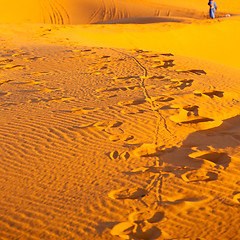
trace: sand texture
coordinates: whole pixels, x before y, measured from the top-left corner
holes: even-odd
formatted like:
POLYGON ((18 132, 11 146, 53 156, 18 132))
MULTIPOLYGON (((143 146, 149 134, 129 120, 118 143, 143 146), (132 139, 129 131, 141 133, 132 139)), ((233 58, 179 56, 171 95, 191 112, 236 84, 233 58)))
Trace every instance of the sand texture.
POLYGON ((0 28, 0 133, 1 144, 0 153, 0 240, 46 239, 115 240, 127 239, 136 240, 238 240, 240 235, 240 72, 239 26, 240 17, 221 18, 224 13, 240 13, 240 4, 235 1, 228 5, 223 0, 219 0, 219 18, 212 20, 206 18, 207 10, 206 3, 179 0, 163 1, 152 0, 46 1, 17 2, 12 8, 12 16, 7 11, 11 2, 3 4, 0 28), (13 14, 22 8, 21 14, 13 14), (43 8, 35 8, 38 3, 43 8))

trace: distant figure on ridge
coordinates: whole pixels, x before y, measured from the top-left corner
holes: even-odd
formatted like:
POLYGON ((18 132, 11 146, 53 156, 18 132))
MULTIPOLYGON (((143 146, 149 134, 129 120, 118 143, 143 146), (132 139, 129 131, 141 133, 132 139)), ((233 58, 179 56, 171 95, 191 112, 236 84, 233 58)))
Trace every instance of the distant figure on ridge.
POLYGON ((217 9, 217 5, 216 5, 215 1, 209 0, 208 5, 210 6, 209 13, 210 18, 213 18, 211 19, 215 18, 215 13, 217 9))

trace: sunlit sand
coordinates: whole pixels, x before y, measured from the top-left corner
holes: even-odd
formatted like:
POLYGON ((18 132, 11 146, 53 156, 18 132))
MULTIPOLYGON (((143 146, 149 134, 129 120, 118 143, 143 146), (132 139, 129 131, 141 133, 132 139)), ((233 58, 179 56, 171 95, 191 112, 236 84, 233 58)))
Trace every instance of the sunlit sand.
POLYGON ((101 0, 86 1, 61 0, 55 1, 2 1, 0 11, 0 137, 1 141, 0 158, 0 239, 63 239, 106 240, 129 239, 140 240, 166 239, 212 240, 239 240, 240 192, 240 50, 239 46, 240 6, 239 1, 227 2, 222 0, 216 1, 218 8, 215 19, 209 19, 207 1, 162 0, 161 4, 156 0, 101 0))

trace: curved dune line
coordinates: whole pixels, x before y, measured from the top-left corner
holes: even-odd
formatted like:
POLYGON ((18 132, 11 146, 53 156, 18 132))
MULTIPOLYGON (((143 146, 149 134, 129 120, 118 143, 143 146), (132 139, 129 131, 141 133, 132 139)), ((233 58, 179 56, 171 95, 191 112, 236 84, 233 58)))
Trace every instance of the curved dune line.
POLYGON ((70 16, 66 9, 62 6, 64 5, 62 5, 56 0, 55 1, 55 2, 58 6, 59 4, 59 6, 62 10, 66 16, 66 17, 67 22, 65 23, 70 24, 70 16))
POLYGON ((41 13, 43 20, 44 23, 47 23, 49 18, 51 24, 70 24, 70 16, 66 9, 57 1, 55 0, 42 0, 41 2, 40 0, 41 12, 41 13))

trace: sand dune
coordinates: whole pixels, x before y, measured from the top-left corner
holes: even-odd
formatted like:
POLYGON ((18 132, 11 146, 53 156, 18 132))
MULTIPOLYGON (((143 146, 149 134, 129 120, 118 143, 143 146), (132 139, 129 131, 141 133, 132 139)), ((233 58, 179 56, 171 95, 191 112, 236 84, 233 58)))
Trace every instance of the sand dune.
MULTIPOLYGON (((53 239, 116 240, 120 239, 143 240, 168 240, 172 239, 207 240, 239 240, 240 192, 240 79, 239 50, 238 46, 240 17, 220 18, 214 20, 206 19, 206 1, 162 0, 160 5, 158 0, 85 1, 46 0, 42 1, 3 2, 0 17, 0 27, 0 137, 1 141, 0 156, 0 239, 53 239), (70 24, 99 23, 88 25, 74 25, 70 24)), ((238 13, 239 3, 218 0, 220 14, 238 13)))
MULTIPOLYGON (((130 0, 81 0, 34 0, 30 1, 26 0, 20 1, 15 0, 11 1, 2 0, 0 12, 0 22, 23 22, 36 23, 73 24, 80 24, 97 23, 125 18, 140 17, 163 17, 167 16, 176 17, 186 17, 196 19, 206 18, 208 10, 207 2, 201 1, 190 1, 174 0, 166 1, 146 0, 142 1, 130 0)), ((222 0, 218 0, 220 15, 227 15, 224 13, 239 13, 239 4, 235 1, 227 2, 222 0)))

